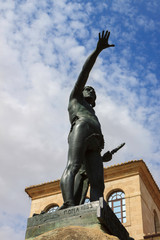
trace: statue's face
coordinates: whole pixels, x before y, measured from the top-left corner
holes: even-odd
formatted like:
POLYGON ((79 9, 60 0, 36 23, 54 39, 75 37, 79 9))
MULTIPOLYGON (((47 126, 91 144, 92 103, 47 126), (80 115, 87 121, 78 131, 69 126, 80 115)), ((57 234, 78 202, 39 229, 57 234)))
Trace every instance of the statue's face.
POLYGON ((91 87, 90 86, 86 86, 83 91, 83 95, 87 102, 88 102, 93 105, 93 102, 95 105, 96 95, 95 90, 91 87))

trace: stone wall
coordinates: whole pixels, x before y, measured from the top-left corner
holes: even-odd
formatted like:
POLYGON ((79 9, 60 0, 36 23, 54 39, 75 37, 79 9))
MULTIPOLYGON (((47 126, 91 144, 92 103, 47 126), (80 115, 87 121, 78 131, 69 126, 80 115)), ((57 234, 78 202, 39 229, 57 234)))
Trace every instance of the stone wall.
POLYGON ((143 230, 145 235, 150 234, 156 233, 155 232, 155 228, 154 215, 154 211, 156 211, 160 223, 160 211, 154 201, 151 195, 147 189, 142 179, 140 179, 141 197, 142 210, 143 226, 143 230))

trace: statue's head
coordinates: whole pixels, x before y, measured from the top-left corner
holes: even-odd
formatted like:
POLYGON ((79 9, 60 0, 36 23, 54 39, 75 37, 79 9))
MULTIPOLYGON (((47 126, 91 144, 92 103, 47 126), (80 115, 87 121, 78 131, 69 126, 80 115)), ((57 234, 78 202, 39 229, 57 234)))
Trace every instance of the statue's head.
POLYGON ((95 107, 96 94, 94 88, 90 86, 85 86, 83 90, 83 95, 85 99, 88 103, 92 105, 92 107, 95 107))

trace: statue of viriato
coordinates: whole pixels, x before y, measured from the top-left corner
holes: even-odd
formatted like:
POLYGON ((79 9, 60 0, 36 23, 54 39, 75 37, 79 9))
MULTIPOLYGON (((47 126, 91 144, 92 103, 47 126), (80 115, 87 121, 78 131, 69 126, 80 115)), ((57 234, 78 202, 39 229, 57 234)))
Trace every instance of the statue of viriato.
POLYGON ((64 203, 60 209, 63 209, 69 207, 74 206, 83 202, 85 193, 87 188, 88 180, 90 184, 90 201, 94 201, 99 200, 100 197, 103 197, 104 186, 103 167, 103 161, 109 161, 112 157, 112 153, 108 151, 104 156, 101 156, 101 151, 104 147, 104 140, 101 129, 101 126, 97 117, 95 113, 94 108, 96 104, 96 94, 94 88, 90 86, 85 86, 89 76, 89 74, 98 56, 102 50, 115 46, 108 43, 110 32, 106 31, 102 31, 102 33, 99 33, 99 39, 96 48, 92 53, 87 59, 73 88, 70 95, 68 109, 71 126, 70 132, 68 138, 69 147, 68 154, 68 158, 67 165, 65 169, 60 182, 64 203))

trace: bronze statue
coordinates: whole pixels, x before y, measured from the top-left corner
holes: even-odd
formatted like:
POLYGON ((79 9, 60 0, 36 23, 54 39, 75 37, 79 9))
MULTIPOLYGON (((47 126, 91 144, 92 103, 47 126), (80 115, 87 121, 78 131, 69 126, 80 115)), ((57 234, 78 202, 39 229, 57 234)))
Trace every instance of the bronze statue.
MULTIPOLYGON (((85 183, 84 179, 88 179, 90 184, 90 201, 94 201, 99 200, 100 197, 103 197, 104 186, 103 167, 103 158, 101 155, 101 151, 104 147, 104 141, 103 136, 101 130, 101 126, 95 113, 94 109, 96 98, 96 94, 94 89, 89 86, 85 86, 89 76, 89 74, 97 58, 101 51, 105 49, 111 47, 115 45, 107 43, 111 32, 106 31, 106 32, 103 31, 101 35, 99 32, 99 38, 96 49, 93 52, 87 59, 85 63, 73 89, 70 95, 68 109, 71 126, 70 132, 68 138, 69 147, 68 154, 68 161, 60 182, 64 203, 60 209, 62 209, 79 204, 83 202, 86 189, 85 187, 80 185, 85 183)), ((112 153, 108 151, 104 157, 105 161, 109 161, 112 157, 112 153)))

